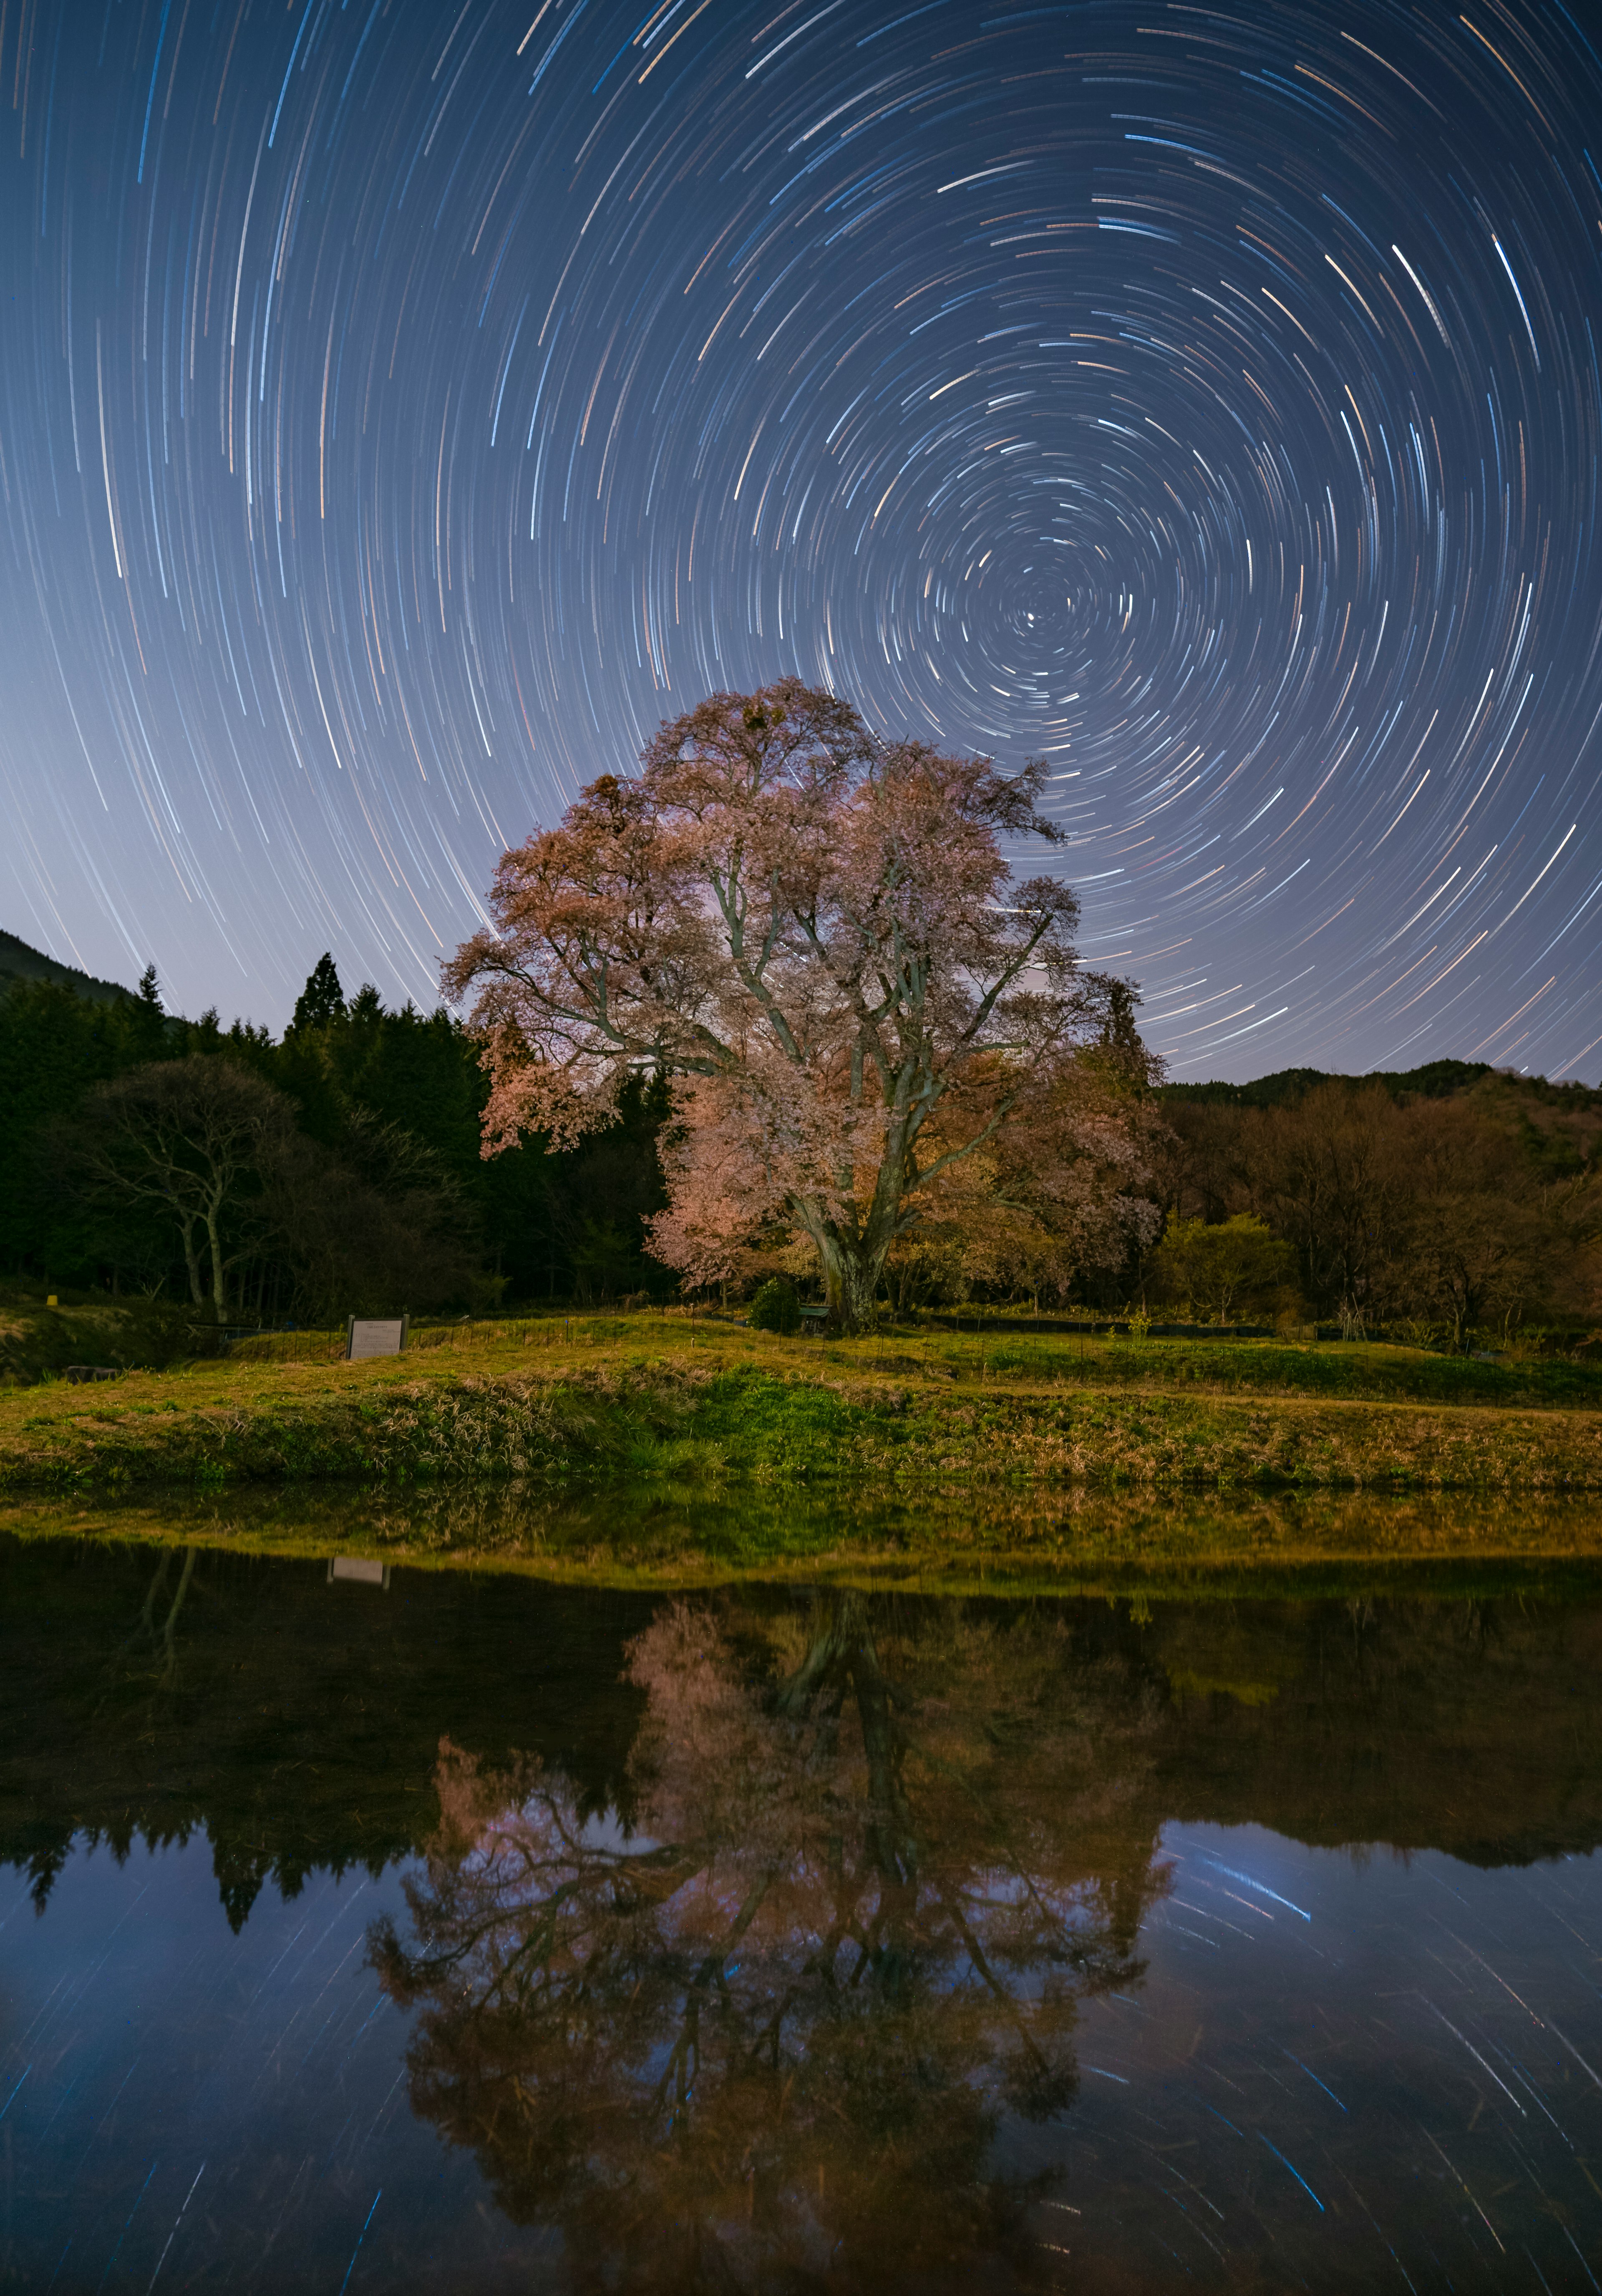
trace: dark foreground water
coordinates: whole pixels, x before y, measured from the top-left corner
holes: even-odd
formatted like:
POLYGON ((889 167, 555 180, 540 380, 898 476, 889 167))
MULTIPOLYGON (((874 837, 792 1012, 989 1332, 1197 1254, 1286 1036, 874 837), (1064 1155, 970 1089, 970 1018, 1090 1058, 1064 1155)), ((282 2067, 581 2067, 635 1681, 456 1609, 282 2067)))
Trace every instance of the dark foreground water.
POLYGON ((485 1573, 337 1576, 317 1564, 100 1543, 0 1540, 0 2284, 29 2290, 416 2290, 1598 2289, 1602 2276, 1602 1571, 1582 1566, 1339 1595, 978 1601, 761 1587, 688 1598, 578 1591, 485 1573))

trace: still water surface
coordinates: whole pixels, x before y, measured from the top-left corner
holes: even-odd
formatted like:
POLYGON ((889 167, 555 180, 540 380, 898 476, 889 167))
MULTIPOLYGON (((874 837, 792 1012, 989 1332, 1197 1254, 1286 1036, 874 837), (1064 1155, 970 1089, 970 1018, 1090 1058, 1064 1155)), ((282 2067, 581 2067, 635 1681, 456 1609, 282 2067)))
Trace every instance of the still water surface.
POLYGON ((0 1540, 0 2284, 29 2289, 424 2290, 1596 2289, 1602 2282, 1602 1574, 1574 1566, 1465 1593, 1001 1602, 759 1587, 686 1597, 552 1588, 525 1578, 393 1570, 388 1587, 330 1578, 325 1565, 99 1543, 0 1540))

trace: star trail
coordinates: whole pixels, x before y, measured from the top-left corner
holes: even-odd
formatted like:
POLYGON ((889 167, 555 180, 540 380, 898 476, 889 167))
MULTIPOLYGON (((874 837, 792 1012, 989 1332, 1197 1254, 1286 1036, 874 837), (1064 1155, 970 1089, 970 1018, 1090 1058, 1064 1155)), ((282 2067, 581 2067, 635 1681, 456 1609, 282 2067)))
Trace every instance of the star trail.
POLYGON ((1597 480, 1602 441, 1602 60, 1589 12, 1502 1, 1034 6, 538 0, 440 7, 384 0, 0 0, 0 762, 6 816, 0 922, 69 961, 126 977, 153 957, 174 1002, 281 1023, 320 949, 391 997, 435 1001, 438 963, 474 928, 495 857, 708 691, 795 674, 853 698, 876 726, 1017 761, 1043 754, 1091 959, 1143 982, 1148 1036, 1178 1076, 1410 1066, 1451 1054, 1594 1081, 1601 1064, 1602 564, 1597 480))

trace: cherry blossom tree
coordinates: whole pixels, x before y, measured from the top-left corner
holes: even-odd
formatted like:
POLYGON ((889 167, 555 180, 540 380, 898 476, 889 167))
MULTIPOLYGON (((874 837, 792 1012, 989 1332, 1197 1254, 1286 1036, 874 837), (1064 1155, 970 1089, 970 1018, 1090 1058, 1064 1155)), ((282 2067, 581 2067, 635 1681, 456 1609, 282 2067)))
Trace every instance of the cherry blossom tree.
POLYGON ((1131 1025, 1128 986, 1082 969, 1073 942, 1079 905, 1056 877, 1015 875, 1002 844, 1061 835, 1039 809, 1047 774, 1037 762, 1009 776, 986 759, 944 755, 920 741, 878 742, 848 703, 790 678, 746 696, 721 693, 660 729, 633 780, 605 775, 585 789, 560 823, 502 858, 490 899, 493 925, 464 944, 443 973, 448 995, 471 995, 493 1085, 483 1121, 486 1155, 537 1128, 558 1146, 609 1120, 630 1070, 650 1068, 672 1078, 673 1116, 665 1158, 669 1202, 653 1224, 651 1250, 696 1283, 728 1277, 764 1234, 800 1230, 817 1254, 832 1323, 852 1330, 868 1322, 891 1248, 935 1218, 958 1167, 977 1157, 1031 1169, 1038 1209, 1059 1195, 1084 1224, 1083 1158, 1124 1174, 1110 1197, 1130 1205, 1131 1157, 1108 1158, 1108 1095, 1073 1088, 1076 1060, 1086 1044, 1119 1040, 1125 1086, 1149 1066, 1131 1025))

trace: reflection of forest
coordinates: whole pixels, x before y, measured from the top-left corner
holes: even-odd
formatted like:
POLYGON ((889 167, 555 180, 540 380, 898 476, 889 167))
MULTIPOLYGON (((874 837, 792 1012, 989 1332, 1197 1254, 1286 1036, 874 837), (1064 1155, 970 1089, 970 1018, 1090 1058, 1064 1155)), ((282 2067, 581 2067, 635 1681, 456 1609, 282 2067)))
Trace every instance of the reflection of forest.
MULTIPOLYGON (((325 1566, 106 1543, 0 1540, 0 1859, 33 1866, 43 1896, 75 1833, 127 1843, 207 1832, 230 1915, 241 1921, 268 1874, 290 1890, 314 1866, 377 1866, 417 1849, 437 1822, 435 1764, 442 1736, 492 1766, 518 1752, 561 1773, 584 1812, 632 1808, 631 1755, 645 1701, 624 1653, 660 1608, 656 1597, 547 1587, 523 1578, 396 1572, 392 1592, 326 1584, 325 1566)), ((1098 1745, 1132 1871, 1165 1819, 1257 1821, 1307 1841, 1437 1847, 1488 1863, 1588 1849, 1602 1840, 1602 1591, 1593 1572, 1545 1573, 1541 1597, 1508 1593, 1493 1599, 1103 1603, 951 1605, 904 1597, 874 1598, 880 1634, 894 1620, 897 1649, 984 1622, 996 1667, 1013 1628, 1053 1629, 1056 1675, 1098 1745), (1137 1739, 1124 1734, 1132 1706, 1145 1718, 1137 1739)), ((806 1610, 805 1595, 744 1594, 720 1613, 757 1649, 806 1610)), ((920 1697, 936 1695, 921 1660, 920 1697)))
POLYGON ((618 1682, 623 1640, 649 1621, 650 1604, 577 1594, 549 1603, 527 1582, 398 1573, 390 1591, 328 1583, 326 1566, 90 1541, 0 1539, 0 1859, 29 1866, 41 1906, 76 1833, 125 1849, 137 1838, 160 1844, 202 1828, 211 1841, 223 1901, 237 1928, 269 1874, 289 1894, 313 1869, 382 1866, 413 1851, 437 1819, 432 1773, 442 1734, 494 1758, 529 1746, 562 1767, 589 1804, 604 1804, 620 1782, 642 1701, 618 1682))

